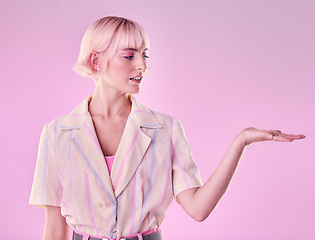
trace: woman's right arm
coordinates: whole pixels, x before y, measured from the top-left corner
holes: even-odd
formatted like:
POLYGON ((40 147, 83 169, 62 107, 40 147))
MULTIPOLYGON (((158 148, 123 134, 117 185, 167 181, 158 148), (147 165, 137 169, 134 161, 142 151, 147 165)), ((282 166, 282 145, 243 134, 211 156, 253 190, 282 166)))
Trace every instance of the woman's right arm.
POLYGON ((44 235, 43 240, 65 240, 69 239, 70 229, 67 224, 64 217, 61 215, 61 211, 60 207, 50 206, 46 205, 45 208, 45 224, 44 235))

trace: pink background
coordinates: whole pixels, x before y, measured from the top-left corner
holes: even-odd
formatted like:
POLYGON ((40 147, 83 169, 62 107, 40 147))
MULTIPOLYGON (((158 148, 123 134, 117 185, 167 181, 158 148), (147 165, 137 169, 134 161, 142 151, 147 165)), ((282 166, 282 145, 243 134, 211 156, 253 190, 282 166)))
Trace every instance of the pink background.
POLYGON ((179 118, 183 124, 204 181, 209 177, 221 159, 235 135, 245 128, 251 126, 264 129, 279 129, 291 133, 303 133, 308 137, 304 140, 292 143, 278 143, 268 142, 251 145, 246 150, 241 163, 228 191, 210 217, 202 223, 197 223, 185 214, 179 205, 173 202, 162 226, 164 239, 285 239, 315 239, 315 176, 314 130, 315 118, 315 27, 315 2, 310 0, 218 1, 179 1, 118 0, 114 1, 94 0, 62 0, 56 1, 40 0, 18 1, 0 1, 1 51, 1 161, 2 169, 0 177, 1 191, 0 219, 1 239, 15 239, 33 240, 42 238, 44 223, 44 210, 28 206, 28 202, 34 171, 40 133, 45 123, 70 111, 88 95, 93 92, 93 81, 77 76, 71 68, 77 57, 81 38, 88 25, 100 17, 111 15, 124 16, 135 20, 145 27, 151 39, 150 74, 143 83, 141 93, 135 97, 150 108, 179 118))

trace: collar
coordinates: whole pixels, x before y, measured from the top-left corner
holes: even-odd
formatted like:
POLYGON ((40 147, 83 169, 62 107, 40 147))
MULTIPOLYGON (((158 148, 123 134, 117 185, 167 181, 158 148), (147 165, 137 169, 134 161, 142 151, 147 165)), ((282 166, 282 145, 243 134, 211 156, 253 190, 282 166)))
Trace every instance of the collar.
MULTIPOLYGON (((160 128, 162 127, 160 123, 155 115, 153 111, 148 109, 139 103, 137 101, 132 95, 128 95, 132 105, 131 111, 128 117, 127 123, 132 122, 140 127, 151 128, 160 128)), ((80 129, 83 127, 84 121, 91 122, 92 120, 91 116, 88 110, 88 105, 93 96, 88 96, 85 100, 80 103, 72 112, 68 114, 61 120, 60 124, 60 128, 65 130, 69 130, 80 129)))

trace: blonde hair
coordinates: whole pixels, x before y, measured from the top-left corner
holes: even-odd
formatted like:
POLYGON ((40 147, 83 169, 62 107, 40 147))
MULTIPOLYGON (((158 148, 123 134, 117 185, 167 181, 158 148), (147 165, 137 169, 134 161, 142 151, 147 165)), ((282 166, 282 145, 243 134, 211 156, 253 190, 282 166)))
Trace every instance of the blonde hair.
POLYGON ((147 34, 143 28, 137 23, 131 20, 120 17, 109 16, 100 19, 91 24, 86 31, 82 39, 80 49, 79 57, 73 67, 73 70, 79 74, 86 77, 95 79, 100 71, 95 70, 91 65, 90 58, 91 54, 95 53, 99 54, 100 59, 99 59, 101 66, 107 66, 108 61, 113 57, 117 49, 124 47, 129 48, 139 48, 143 43, 147 47, 149 47, 149 39, 147 34))

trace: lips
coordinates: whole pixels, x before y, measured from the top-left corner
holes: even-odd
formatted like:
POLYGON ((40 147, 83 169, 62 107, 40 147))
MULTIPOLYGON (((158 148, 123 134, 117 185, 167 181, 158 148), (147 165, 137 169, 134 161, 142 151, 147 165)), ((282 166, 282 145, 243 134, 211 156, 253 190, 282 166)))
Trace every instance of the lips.
POLYGON ((130 80, 135 81, 141 81, 142 77, 144 76, 141 75, 140 75, 130 78, 130 80))

